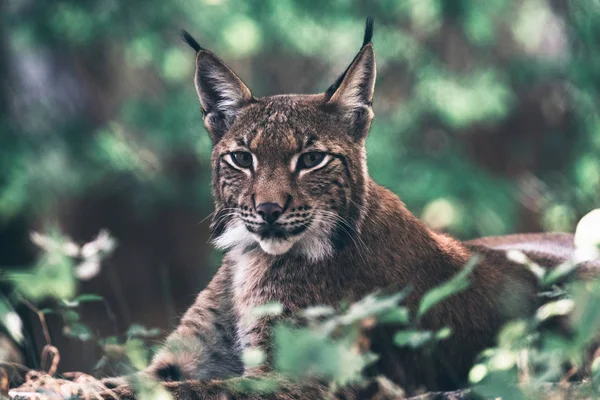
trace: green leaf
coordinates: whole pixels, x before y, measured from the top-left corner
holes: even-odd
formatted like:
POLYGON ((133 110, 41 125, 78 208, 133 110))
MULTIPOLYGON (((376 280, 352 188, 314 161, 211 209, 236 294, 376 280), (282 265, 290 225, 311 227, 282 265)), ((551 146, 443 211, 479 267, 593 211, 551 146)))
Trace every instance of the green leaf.
POLYGON ((357 351, 354 341, 346 339, 338 340, 333 340, 326 335, 311 329, 296 329, 283 325, 278 325, 275 330, 275 364, 276 370, 283 373, 291 379, 300 379, 310 376, 319 376, 333 381, 342 386, 352 382, 358 382, 361 378, 361 373, 364 367, 372 363, 375 359, 372 354, 361 354, 357 351))
POLYGON ((477 364, 470 370, 469 375, 469 380, 472 384, 476 384, 478 383, 485 378, 488 373, 488 371, 487 367, 483 364, 477 364))
POLYGON ((83 294, 78 296, 73 300, 81 303, 88 302, 100 301, 104 301, 104 298, 101 296, 93 294, 83 294))
POLYGON ((394 341, 396 345, 403 347, 410 347, 414 349, 418 348, 422 346, 432 339, 433 335, 430 331, 407 330, 403 330, 396 333, 394 337, 394 341))
POLYGON ((242 360, 246 368, 252 368, 257 367, 263 364, 266 358, 266 356, 263 350, 259 348, 254 347, 252 348, 245 348, 242 353, 242 360))
POLYGON ((600 281, 597 280, 592 282, 578 282, 574 284, 572 290, 575 307, 569 318, 573 321, 573 326, 576 327, 577 341, 579 344, 584 345, 597 336, 598 331, 600 331, 600 307, 597 306, 600 304, 600 281))
POLYGON ((378 316, 377 322, 383 324, 408 324, 410 321, 410 315, 409 310, 405 307, 397 307, 393 309, 383 313, 378 316))
POLYGON ((107 336, 109 337, 102 338, 98 340, 98 344, 103 347, 103 346, 110 345, 118 345, 119 343, 119 341, 117 337, 115 336, 107 336))
POLYGON ((99 301, 104 301, 104 298, 98 295, 90 294, 83 294, 78 296, 72 300, 67 300, 63 299, 62 302, 66 307, 71 308, 78 307, 81 303, 99 301))
POLYGON ((498 335, 498 347, 503 348, 514 348, 522 345, 523 341, 527 336, 530 333, 528 327, 527 321, 523 320, 514 320, 504 325, 498 335))
POLYGON ((302 311, 302 313, 305 318, 312 319, 317 319, 330 316, 335 313, 335 309, 331 307, 327 306, 313 306, 315 307, 310 307, 302 311))
POLYGON ((80 318, 79 313, 74 310, 65 310, 61 312, 61 314, 65 323, 68 324, 79 322, 80 318))
POLYGON ((498 349, 494 354, 488 361, 488 369, 492 370, 496 370, 504 371, 512 369, 515 365, 517 361, 517 357, 515 352, 504 349, 498 349))
POLYGON ((418 317, 420 318, 434 306, 447 298, 468 288, 470 284, 470 282, 468 278, 471 273, 479 261, 479 257, 475 255, 469 261, 457 275, 450 280, 428 291, 421 300, 418 311, 418 317))
POLYGON ((63 327, 63 332, 66 336, 78 339, 82 341, 87 341, 93 338, 93 336, 88 327, 81 323, 77 322, 63 327))
POLYGON ((72 301, 63 299, 62 301, 61 301, 64 306, 68 308, 74 308, 79 306, 79 302, 74 300, 72 301))
POLYGON ((559 316, 564 316, 569 314, 574 310, 575 304, 572 299, 562 299, 545 304, 538 309, 536 313, 536 317, 540 322, 552 317, 559 316))
POLYGON ((12 273, 8 274, 8 278, 14 285, 18 292, 28 299, 37 302, 49 297, 57 299, 67 299, 74 296, 76 289, 76 281, 73 274, 73 262, 69 257, 56 253, 49 256, 43 256, 34 270, 26 273, 12 273))
POLYGON ((444 340, 448 338, 452 335, 452 331, 451 328, 447 327, 445 327, 441 329, 436 333, 436 339, 442 341, 440 340, 444 340))
POLYGON ((559 282, 571 274, 576 269, 579 264, 576 263, 572 260, 567 260, 556 267, 549 272, 544 278, 542 282, 543 286, 550 286, 559 282))
POLYGON ((68 238, 54 229, 49 235, 43 235, 35 232, 31 236, 32 240, 43 252, 38 259, 34 268, 26 272, 7 273, 7 277, 14 285, 17 291, 26 298, 34 302, 38 302, 46 298, 63 299, 70 299, 76 294, 76 281, 73 273, 74 269, 74 263, 72 257, 78 250, 77 246, 72 243, 68 238))
POLYGON ((283 311, 283 305, 278 302, 269 302, 262 305, 257 306, 251 309, 251 313, 254 318, 269 316, 276 316, 280 315, 283 311))
POLYGON ((142 341, 138 339, 131 339, 126 342, 125 346, 127 355, 132 365, 139 371, 143 370, 147 367, 148 363, 148 353, 144 346, 142 341))
POLYGON ((132 324, 129 328, 126 334, 128 338, 132 338, 136 337, 141 338, 151 338, 160 335, 160 330, 157 328, 147 328, 141 325, 137 324, 132 324))
POLYGON ((338 319, 342 325, 349 325, 364 320, 364 319, 386 313, 397 308, 399 302, 405 298, 408 294, 410 290, 406 289, 395 294, 388 296, 383 296, 376 294, 371 294, 359 301, 350 305, 349 309, 342 315, 338 319))

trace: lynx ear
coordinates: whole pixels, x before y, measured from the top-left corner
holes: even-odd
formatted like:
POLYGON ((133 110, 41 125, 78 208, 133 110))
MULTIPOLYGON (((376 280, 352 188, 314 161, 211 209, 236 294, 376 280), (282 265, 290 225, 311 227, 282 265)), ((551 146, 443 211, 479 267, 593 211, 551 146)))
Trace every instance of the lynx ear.
POLYGON ((214 143, 218 142, 231 126, 237 115, 243 107, 251 102, 253 98, 251 92, 238 76, 221 60, 211 52, 201 47, 187 32, 182 31, 182 39, 197 52, 196 59, 195 85, 202 109, 205 125, 214 143))
POLYGON ((367 20, 363 45, 361 49, 347 69, 325 93, 328 103, 336 106, 356 123, 360 131, 365 134, 370 122, 373 117, 372 104, 376 74, 375 56, 371 40, 373 32, 373 22, 372 18, 368 18, 367 20))

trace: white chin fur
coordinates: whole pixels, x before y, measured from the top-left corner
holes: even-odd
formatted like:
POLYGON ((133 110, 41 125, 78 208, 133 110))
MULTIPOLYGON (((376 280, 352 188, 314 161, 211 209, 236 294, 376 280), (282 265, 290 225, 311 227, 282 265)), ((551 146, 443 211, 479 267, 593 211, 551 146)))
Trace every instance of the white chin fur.
POLYGON ((290 250, 294 243, 294 242, 289 240, 273 239, 259 239, 259 244, 263 251, 267 253, 273 255, 280 255, 285 253, 290 250))
POLYGON ((333 249, 329 237, 331 230, 331 225, 318 221, 315 223, 317 228, 307 234, 285 240, 277 239, 261 239, 257 236, 248 232, 246 228, 239 220, 227 227, 224 233, 213 242, 218 249, 224 250, 243 249, 258 242, 262 250, 266 253, 272 255, 281 255, 286 253, 294 247, 294 251, 298 254, 302 255, 312 262, 316 262, 321 261, 329 257, 333 254, 333 249))
POLYGON ((240 222, 236 222, 230 226, 228 226, 224 233, 219 237, 213 241, 213 242, 217 248, 223 250, 227 250, 231 249, 235 247, 244 247, 252 244, 254 241, 244 225, 240 222))

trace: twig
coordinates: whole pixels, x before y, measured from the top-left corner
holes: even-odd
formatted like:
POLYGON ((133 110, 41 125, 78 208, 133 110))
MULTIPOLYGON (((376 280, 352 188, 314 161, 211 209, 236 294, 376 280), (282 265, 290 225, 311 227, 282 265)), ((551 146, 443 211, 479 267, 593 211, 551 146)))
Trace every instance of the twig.
POLYGON ((52 376, 56 373, 60 359, 60 351, 54 346, 52 344, 47 323, 44 314, 36 307, 21 295, 20 294, 21 301, 32 311, 37 314, 41 324, 46 343, 46 344, 42 350, 41 360, 42 368, 48 367, 46 370, 48 375, 52 376), (48 361, 48 357, 51 357, 50 361, 48 361))
POLYGON ((42 351, 42 357, 41 361, 43 366, 46 366, 48 357, 51 357, 51 363, 47 370, 47 375, 53 376, 56 372, 58 368, 58 365, 60 361, 60 354, 57 348, 51 345, 45 345, 42 351))
POLYGON ((45 318, 44 314, 41 311, 28 301, 21 295, 18 296, 20 297, 22 302, 32 311, 37 314, 38 317, 42 326, 44 336, 46 341, 46 345, 52 346, 52 344, 47 324, 45 318))

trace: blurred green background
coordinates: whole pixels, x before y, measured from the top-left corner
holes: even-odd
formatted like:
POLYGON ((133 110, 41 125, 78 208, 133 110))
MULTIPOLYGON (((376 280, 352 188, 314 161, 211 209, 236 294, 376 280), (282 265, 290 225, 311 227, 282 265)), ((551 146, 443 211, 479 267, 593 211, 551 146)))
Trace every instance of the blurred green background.
MULTIPOLYGON (((204 46, 222 57, 258 96, 285 93, 313 93, 325 90, 350 62, 361 45, 365 16, 375 17, 375 42, 378 70, 374 107, 376 116, 368 141, 369 167, 372 177, 398 194, 415 214, 433 227, 464 238, 520 232, 573 231, 578 218, 600 204, 600 50, 600 3, 596 0, 428 0, 334 1, 132 0, 6 0, 0 8, 0 269, 25 269, 34 263, 38 251, 29 238, 30 232, 57 229, 81 244, 91 240, 105 227, 119 244, 96 277, 79 283, 81 292, 101 294, 114 310, 115 321, 109 321, 103 304, 88 304, 81 317, 101 336, 137 323, 169 330, 217 268, 219 257, 210 247, 207 215, 213 210, 210 195, 210 141, 204 129, 193 83, 194 52, 178 39, 179 29, 186 29, 204 46)), ((62 352, 61 370, 90 370, 100 356, 96 346, 61 335, 61 320, 48 316, 53 341, 62 352)), ((44 341, 30 310, 20 309, 31 336, 28 351, 37 355, 44 341)))

